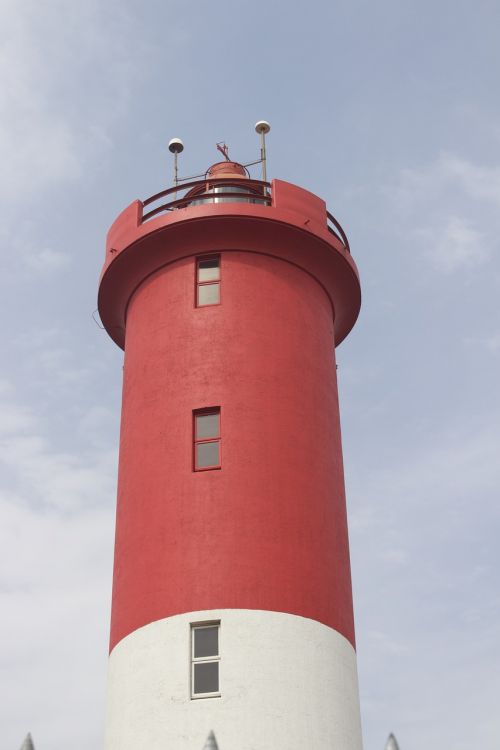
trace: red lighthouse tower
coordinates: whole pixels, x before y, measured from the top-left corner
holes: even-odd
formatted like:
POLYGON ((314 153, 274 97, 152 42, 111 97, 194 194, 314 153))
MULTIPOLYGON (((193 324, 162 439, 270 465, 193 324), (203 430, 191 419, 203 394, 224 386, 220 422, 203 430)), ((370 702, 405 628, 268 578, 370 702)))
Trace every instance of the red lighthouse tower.
POLYGON ((227 750, 361 750, 361 738, 349 558, 335 360, 335 348, 353 327, 361 305, 359 280, 345 234, 320 198, 301 188, 276 179, 270 183, 250 179, 244 166, 227 160, 212 166, 202 180, 179 185, 126 208, 110 228, 99 292, 99 312, 108 334, 125 352, 109 678, 106 750, 200 750, 205 746, 227 750))

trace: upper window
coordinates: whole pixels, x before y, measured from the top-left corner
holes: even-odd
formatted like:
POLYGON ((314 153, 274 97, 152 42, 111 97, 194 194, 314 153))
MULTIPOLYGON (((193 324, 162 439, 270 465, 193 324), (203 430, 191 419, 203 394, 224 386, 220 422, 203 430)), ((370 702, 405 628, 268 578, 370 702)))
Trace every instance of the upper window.
POLYGON ((195 411, 193 428, 194 432, 194 469, 197 471, 221 468, 220 408, 219 407, 195 411))
POLYGON ((198 258, 196 262, 196 305, 199 306, 215 305, 220 303, 220 256, 214 256, 212 257, 198 258))
POLYGON ((191 626, 191 696, 195 698, 216 696, 220 695, 219 672, 220 655, 219 646, 220 623, 208 623, 191 626))

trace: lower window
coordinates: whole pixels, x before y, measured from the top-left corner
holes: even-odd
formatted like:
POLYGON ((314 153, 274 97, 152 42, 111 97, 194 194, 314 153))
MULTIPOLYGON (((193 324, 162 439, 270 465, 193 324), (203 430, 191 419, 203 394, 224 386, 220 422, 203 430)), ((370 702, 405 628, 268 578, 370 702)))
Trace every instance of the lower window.
POLYGON ((191 625, 191 698, 215 697, 220 695, 220 676, 219 672, 220 664, 220 622, 191 625))

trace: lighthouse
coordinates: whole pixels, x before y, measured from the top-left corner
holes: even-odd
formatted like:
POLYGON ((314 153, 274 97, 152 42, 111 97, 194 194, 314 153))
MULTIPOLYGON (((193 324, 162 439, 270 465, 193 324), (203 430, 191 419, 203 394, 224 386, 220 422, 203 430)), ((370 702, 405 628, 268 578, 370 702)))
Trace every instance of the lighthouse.
MULTIPOLYGON (((120 214, 109 230, 98 301, 101 320, 111 339, 124 350, 123 385, 105 749, 114 750, 362 750, 335 350, 355 324, 360 306, 360 283, 345 233, 322 199, 297 185, 279 180, 256 180, 221 147, 224 158, 196 180, 178 180, 177 157, 184 145, 176 138, 171 143, 176 162, 174 185, 144 201, 136 200, 120 214)), ((266 122, 260 122, 261 160, 265 160, 266 122)))

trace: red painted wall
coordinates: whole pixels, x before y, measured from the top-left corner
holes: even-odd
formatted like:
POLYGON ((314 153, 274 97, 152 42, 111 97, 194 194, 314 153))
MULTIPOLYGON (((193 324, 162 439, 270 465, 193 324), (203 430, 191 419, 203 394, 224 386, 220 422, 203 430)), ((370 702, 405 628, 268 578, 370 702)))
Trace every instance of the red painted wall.
POLYGON ((127 308, 124 382, 111 639, 111 648, 128 633, 152 621, 183 612, 215 608, 249 608, 289 612, 329 624, 354 643, 351 589, 334 350, 332 304, 323 286, 298 266, 268 255, 227 250, 221 254, 221 305, 201 308, 194 307, 195 258, 182 258, 154 273, 137 288, 127 308), (212 406, 221 407, 222 470, 192 472, 192 410, 212 406))

